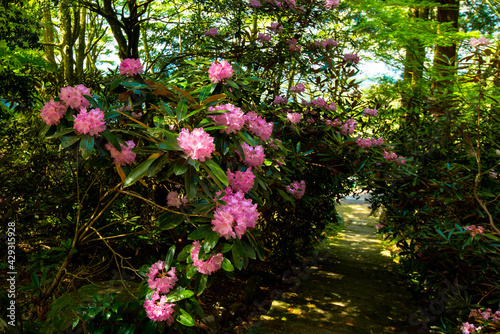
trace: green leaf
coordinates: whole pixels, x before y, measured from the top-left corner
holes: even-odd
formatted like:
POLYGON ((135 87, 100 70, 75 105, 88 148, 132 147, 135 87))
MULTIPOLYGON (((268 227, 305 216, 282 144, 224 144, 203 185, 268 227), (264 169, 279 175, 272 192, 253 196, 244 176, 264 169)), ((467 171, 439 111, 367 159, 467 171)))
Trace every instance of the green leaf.
POLYGON ((108 131, 104 131, 103 133, 102 131, 103 136, 112 144, 114 148, 121 152, 121 147, 119 138, 115 136, 115 135, 108 131))
POLYGON ((217 85, 218 84, 213 83, 212 84, 202 87, 199 94, 199 99, 200 103, 206 99, 215 89, 217 85))
POLYGON ((184 159, 179 159, 173 167, 174 172, 176 175, 180 175, 184 174, 187 170, 189 165, 188 165, 186 160, 184 159))
POLYGON ((177 257, 177 261, 182 262, 186 260, 188 258, 191 251, 193 247, 192 244, 187 244, 183 249, 178 255, 177 257))
POLYGON ((61 143, 59 147, 60 150, 67 148, 71 146, 80 140, 81 137, 79 136, 63 136, 62 139, 61 143))
POLYGON ((172 262, 174 258, 175 252, 175 245, 172 245, 169 249, 166 256, 165 261, 165 269, 163 270, 167 271, 170 269, 172 262))
POLYGON ((176 291, 172 293, 170 293, 167 297, 167 301, 170 303, 179 301, 184 299, 189 298, 194 295, 194 292, 190 290, 183 290, 181 291, 176 291))
POLYGON ((74 129, 62 128, 64 129, 62 129, 51 135, 46 137, 47 138, 57 138, 67 134, 70 133, 74 132, 74 129))
POLYGON ((188 108, 188 106, 186 100, 183 99, 178 102, 176 110, 178 120, 182 120, 185 116, 187 112, 188 108))
POLYGON ((161 156, 155 159, 155 160, 150 166, 147 173, 148 177, 151 177, 155 175, 161 171, 164 167, 169 158, 167 154, 162 154, 161 156))
POLYGON ((195 323, 191 315, 187 312, 181 308, 180 307, 180 311, 181 313, 176 319, 178 322, 185 326, 191 327, 194 326, 195 323))
POLYGON ((222 249, 220 251, 221 253, 225 253, 231 250, 232 249, 232 245, 227 243, 223 243, 225 244, 222 244, 222 249))
POLYGON ((180 224, 185 221, 186 217, 185 215, 172 212, 167 212, 163 214, 157 219, 157 224, 159 229, 166 230, 174 228, 180 224))
POLYGON ((234 267, 229 259, 225 258, 224 259, 222 263, 222 269, 228 272, 232 272, 234 271, 234 267))
POLYGON ((207 253, 212 249, 215 247, 218 242, 220 236, 219 233, 218 233, 214 231, 210 231, 205 239, 204 243, 203 244, 203 248, 205 252, 206 253, 207 253))
POLYGON ((196 179, 197 174, 195 169, 193 166, 189 166, 189 167, 186 173, 184 174, 185 188, 187 195, 188 199, 190 200, 194 199, 197 195, 198 191, 198 187, 196 185, 196 179))
POLYGON ((190 264, 186 270, 186 276, 189 280, 190 279, 195 276, 198 272, 195 266, 190 264))
POLYGON ((247 240, 241 239, 243 240, 241 240, 244 252, 248 257, 252 259, 256 259, 256 254, 254 250, 250 244, 247 240))
POLYGON ((239 270, 243 269, 244 251, 241 242, 239 239, 234 239, 234 243, 232 249, 233 265, 239 270))
POLYGON ((32 286, 36 286, 36 287, 40 286, 40 282, 38 277, 35 272, 32 272, 31 275, 31 280, 33 284, 32 286))
POLYGON ((200 240, 208 236, 209 232, 212 232, 212 226, 207 224, 197 229, 189 234, 187 238, 189 240, 200 240))
POLYGON ((236 89, 239 89, 238 83, 237 85, 234 81, 230 80, 227 80, 227 83, 232 87, 236 89))
POLYGON ((205 164, 209 169, 209 171, 207 170, 212 177, 214 177, 214 176, 219 180, 226 186, 228 186, 229 185, 227 176, 220 166, 211 159, 207 160, 201 164, 205 164))
POLYGON ((160 149, 167 150, 176 151, 180 150, 180 148, 178 142, 163 141, 163 142, 157 144, 157 145, 160 149))
POLYGON ((92 153, 94 146, 94 137, 89 135, 84 135, 81 139, 80 143, 79 148, 84 159, 87 159, 92 153))
POLYGON ((156 159, 148 159, 140 164, 129 173, 126 178, 124 183, 124 187, 128 187, 132 185, 140 179, 147 174, 148 170, 151 165, 156 159))
POLYGON ((205 290, 208 279, 208 275, 202 274, 201 273, 197 275, 197 278, 195 282, 195 291, 197 295, 201 295, 203 292, 205 290))

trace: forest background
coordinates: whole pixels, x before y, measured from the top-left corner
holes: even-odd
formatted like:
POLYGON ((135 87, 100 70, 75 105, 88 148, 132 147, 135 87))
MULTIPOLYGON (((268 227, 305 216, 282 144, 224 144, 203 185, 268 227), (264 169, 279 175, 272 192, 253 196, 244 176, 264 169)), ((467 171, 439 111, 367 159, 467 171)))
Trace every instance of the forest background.
POLYGON ((494 334, 499 324, 492 314, 499 309, 499 163, 500 149, 499 126, 500 70, 498 34, 500 4, 497 0, 475 1, 250 1, 51 1, 2 1, 0 9, 0 134, 0 211, 2 238, 15 238, 16 251, 2 256, 2 270, 14 265, 20 274, 16 292, 17 314, 22 314, 25 333, 56 333, 76 325, 95 333, 97 328, 123 334, 149 330, 193 333, 206 327, 207 314, 214 315, 221 326, 242 326, 222 315, 214 306, 220 301, 204 298, 220 280, 254 277, 274 278, 312 251, 328 230, 341 225, 334 208, 339 199, 352 192, 353 182, 371 193, 372 210, 381 212, 380 234, 398 246, 402 274, 423 305, 445 300, 442 311, 417 314, 419 329, 454 334, 470 322, 494 334), (240 238, 225 238, 212 227, 217 210, 228 204, 215 193, 227 189, 232 173, 251 171, 255 180, 242 203, 258 204, 258 221, 240 238), (81 134, 72 126, 77 110, 72 107, 59 123, 45 124, 39 112, 50 99, 61 100, 60 89, 81 84, 91 89, 86 106, 106 111, 107 130, 98 135, 81 134), (174 323, 150 321, 142 304, 153 296, 145 279, 152 264, 161 259, 177 270, 177 287, 168 294, 174 323), (179 133, 203 127, 214 139, 215 153, 205 161, 189 155, 179 147, 179 133), (240 108, 254 119, 273 123, 273 138, 265 137, 248 122, 234 132, 215 120, 223 114, 219 106, 240 108), (373 58, 398 70, 403 76, 377 78, 368 88, 356 79, 360 65, 373 58), (90 301, 78 292, 94 293, 88 282, 107 282, 114 278, 128 283, 131 300, 115 294, 97 295, 90 301), (224 253, 223 269, 207 275, 192 258, 196 243, 200 241, 202 262, 224 253), (135 162, 123 167, 112 161, 112 147, 121 153, 127 140, 134 140, 135 162), (108 59, 140 59, 143 71, 127 75, 108 59), (232 75, 215 81, 208 74, 209 68, 223 59, 232 65, 232 75), (248 166, 248 150, 265 149, 266 158, 259 164, 248 166), (166 198, 174 192, 187 202, 175 208, 166 198), (303 179, 307 188, 303 197, 300 184, 303 179), (109 71, 100 70, 108 61, 109 71))

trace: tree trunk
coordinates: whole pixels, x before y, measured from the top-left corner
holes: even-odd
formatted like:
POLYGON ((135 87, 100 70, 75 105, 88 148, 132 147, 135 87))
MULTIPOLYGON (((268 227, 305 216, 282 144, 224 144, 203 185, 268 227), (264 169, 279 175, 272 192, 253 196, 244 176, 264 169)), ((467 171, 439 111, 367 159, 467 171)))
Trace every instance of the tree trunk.
POLYGON ((73 39, 72 26, 72 17, 71 13, 69 0, 61 0, 59 5, 60 13, 59 19, 61 28, 61 34, 62 38, 61 43, 61 48, 62 64, 64 72, 64 79, 69 83, 71 83, 73 79, 73 71, 74 67, 73 50, 74 43, 73 39))
POLYGON ((87 9, 82 7, 80 10, 80 19, 79 26, 78 43, 76 63, 76 72, 77 76, 82 75, 84 70, 84 62, 86 55, 86 39, 85 41, 86 30, 87 22, 86 24, 87 17, 86 13, 87 9))
POLYGON ((43 33, 44 53, 45 57, 47 61, 54 65, 56 64, 55 57, 54 47, 55 43, 54 26, 52 22, 50 4, 45 4, 42 9, 43 17, 43 33))

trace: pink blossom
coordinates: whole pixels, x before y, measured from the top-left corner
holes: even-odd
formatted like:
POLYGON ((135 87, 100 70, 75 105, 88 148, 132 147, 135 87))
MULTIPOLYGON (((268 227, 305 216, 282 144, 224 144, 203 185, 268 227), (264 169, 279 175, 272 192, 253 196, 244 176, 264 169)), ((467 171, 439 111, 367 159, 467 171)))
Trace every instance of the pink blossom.
POLYGON ((470 44, 472 47, 484 45, 487 45, 491 42, 483 36, 477 39, 475 38, 471 38, 470 40, 470 44))
POLYGON ((309 118, 305 121, 308 123, 315 123, 315 120, 313 118, 309 118))
POLYGON ((220 132, 225 132, 228 134, 232 133, 236 133, 237 131, 241 130, 245 122, 245 115, 241 109, 231 104, 225 104, 227 105, 222 105, 214 107, 209 107, 209 111, 215 111, 228 110, 229 112, 214 116, 207 116, 214 119, 217 125, 226 126, 226 129, 221 129, 220 132))
POLYGON ((385 142, 383 138, 381 137, 377 138, 379 139, 371 138, 370 139, 373 146, 380 146, 384 144, 385 142))
POLYGON ((168 272, 164 273, 165 266, 165 262, 160 260, 152 265, 149 270, 149 273, 145 274, 148 276, 148 284, 151 289, 157 289, 159 293, 167 293, 171 291, 175 285, 178 280, 175 273, 175 267, 172 267, 168 272))
POLYGON ((377 230, 379 230, 384 227, 386 226, 380 223, 377 223, 379 224, 375 224, 377 225, 375 226, 377 230))
POLYGON ((59 95, 59 98, 68 106, 74 109, 77 109, 81 107, 87 108, 89 105, 89 101, 83 95, 91 95, 90 88, 85 87, 85 86, 81 84, 74 87, 69 86, 61 88, 59 95))
POLYGON ((82 107, 78 115, 74 116, 74 129, 80 133, 92 135, 96 135, 106 129, 106 124, 104 120, 104 112, 97 108, 95 109, 91 109, 88 113, 86 108, 82 107))
POLYGON ((349 134, 349 135, 353 134, 357 125, 357 121, 352 119, 348 119, 340 128, 341 129, 340 133, 345 136, 349 134))
POLYGON ((205 30, 204 33, 205 36, 209 36, 213 37, 217 35, 218 33, 218 29, 216 28, 210 28, 209 30, 205 30))
POLYGON ((460 329, 462 332, 462 334, 468 334, 477 333, 481 330, 481 326, 477 327, 476 328, 473 324, 469 324, 468 322, 464 322, 466 323, 463 323, 460 329))
POLYGON ((261 7, 261 4, 259 0, 251 0, 249 4, 250 7, 255 8, 261 7))
POLYGON ((287 192, 292 195, 295 199, 300 199, 304 194, 306 189, 306 185, 304 180, 303 179, 300 183, 296 181, 294 181, 289 185, 286 188, 287 192))
POLYGON ((325 122, 327 126, 333 126, 331 127, 340 126, 342 123, 337 119, 336 118, 333 122, 330 120, 326 120, 325 122))
POLYGON ((219 234, 227 239, 232 238, 241 238, 248 228, 254 228, 257 220, 260 215, 257 211, 257 204, 252 204, 251 199, 244 199, 244 193, 240 191, 234 192, 229 186, 225 190, 226 194, 220 199, 226 203, 226 205, 222 205, 217 208, 214 214, 214 218, 212 221, 212 230, 219 233, 219 234))
POLYGON ((120 152, 110 143, 105 144, 105 148, 109 150, 111 155, 113 158, 115 163, 119 166, 124 166, 130 164, 135 161, 136 154, 130 150, 135 147, 135 143, 131 140, 126 142, 126 146, 120 142, 121 152, 120 152))
POLYGON ((227 78, 231 77, 233 74, 233 68, 227 61, 223 60, 220 62, 216 61, 211 63, 211 67, 208 71, 209 75, 209 79, 214 83, 218 83, 227 78))
POLYGON ((142 74, 143 72, 143 68, 141 64, 139 59, 136 59, 129 58, 125 59, 121 62, 119 67, 120 75, 126 75, 131 77, 138 74, 142 74))
POLYGON ((143 114, 141 112, 135 113, 137 112, 132 112, 131 115, 134 119, 140 119, 138 118, 142 117, 143 114))
POLYGON ((271 35, 268 34, 258 33, 258 40, 262 43, 268 43, 271 39, 271 35))
POLYGON ((327 46, 336 47, 338 45, 338 41, 334 40, 332 39, 334 38, 329 38, 326 40, 326 44, 327 46))
POLYGON ((363 112, 363 115, 371 116, 372 117, 376 117, 377 115, 377 111, 378 110, 374 109, 365 108, 363 112))
POLYGON ((174 308, 175 304, 167 303, 167 298, 164 294, 160 297, 158 289, 149 297, 146 297, 144 304, 144 307, 148 318, 154 321, 166 321, 168 325, 172 324, 174 320, 173 316, 174 308))
POLYGON ((298 83, 297 85, 291 87, 290 90, 291 92, 296 93, 301 93, 305 91, 305 87, 302 83, 298 83))
POLYGON ((210 158, 213 151, 215 151, 215 147, 213 142, 214 138, 209 135, 203 128, 195 128, 191 133, 187 128, 183 128, 180 133, 177 139, 181 149, 183 149, 185 155, 194 160, 198 160, 202 162, 207 158, 210 158))
POLYGON ((358 138, 356 141, 357 145, 361 148, 370 148, 372 146, 372 142, 371 139, 366 139, 358 138))
POLYGON ((358 64, 359 62, 359 58, 357 54, 344 54, 344 58, 343 56, 344 61, 349 62, 353 62, 351 63, 358 64))
POLYGON ((255 135, 260 137, 264 142, 270 139, 273 129, 273 122, 268 122, 262 117, 258 115, 254 112, 249 112, 245 117, 247 124, 248 130, 255 135))
POLYGON ((262 145, 257 145, 255 148, 251 146, 245 142, 244 141, 241 145, 244 155, 244 163, 249 167, 258 167, 263 165, 264 159, 265 158, 264 149, 262 145))
POLYGON ((40 115, 46 124, 51 125, 58 125, 66 112, 67 106, 61 102, 55 102, 52 98, 49 102, 45 103, 41 110, 40 115))
POLYGON ((168 193, 167 198, 167 204, 168 206, 172 206, 178 208, 182 205, 181 200, 179 196, 179 193, 175 191, 172 191, 168 193))
POLYGON ((326 8, 330 9, 334 9, 338 7, 339 5, 339 0, 326 0, 324 6, 326 8))
POLYGON ((300 52, 301 48, 301 46, 299 45, 297 45, 297 40, 294 38, 292 38, 287 41, 289 45, 289 50, 292 52, 300 52))
POLYGON ((383 153, 384 151, 384 159, 391 161, 396 160, 397 158, 397 156, 395 152, 389 151, 385 151, 384 149, 383 153))
POLYGON ((279 105, 283 106, 287 104, 288 102, 287 98, 286 97, 276 96, 275 97, 275 98, 273 102, 275 105, 279 105))
POLYGON ((287 113, 287 117, 290 122, 295 123, 299 123, 302 117, 302 115, 298 113, 294 112, 295 113, 287 113))
POLYGON ((240 191, 244 193, 247 193, 253 188, 255 176, 250 168, 243 172, 241 171, 237 171, 233 173, 228 169, 227 171, 227 175, 229 182, 229 186, 236 191, 240 191))
POLYGON ((471 237, 473 237, 479 234, 481 235, 484 233, 484 229, 483 226, 477 226, 476 228, 476 225, 471 225, 466 227, 466 230, 470 233, 471 237))
POLYGON ((274 23, 271 23, 270 27, 268 27, 268 29, 275 33, 279 33, 283 30, 283 26, 280 24, 276 22, 272 22, 274 23))
POLYGON ((197 269, 198 272, 209 275, 214 272, 220 269, 224 258, 221 253, 214 255, 209 259, 204 261, 199 260, 199 253, 201 248, 199 240, 198 241, 193 242, 193 249, 191 252, 191 257, 193 264, 197 269))

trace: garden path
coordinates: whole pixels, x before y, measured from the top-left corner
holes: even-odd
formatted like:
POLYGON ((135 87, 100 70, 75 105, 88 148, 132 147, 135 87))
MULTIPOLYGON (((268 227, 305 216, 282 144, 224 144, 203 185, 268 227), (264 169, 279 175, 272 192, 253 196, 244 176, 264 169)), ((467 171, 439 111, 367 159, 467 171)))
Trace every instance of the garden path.
POLYGON ((368 216, 370 211, 364 197, 357 199, 351 197, 344 200, 338 210, 346 223, 339 235, 327 239, 322 250, 316 258, 308 260, 310 266, 298 269, 295 273, 294 286, 278 300, 274 301, 267 315, 261 317, 258 325, 246 332, 249 334, 302 333, 306 334, 351 333, 359 334, 406 333, 406 320, 411 313, 411 296, 400 281, 394 270, 394 262, 389 250, 382 245, 376 234, 375 225, 378 219, 368 216))

